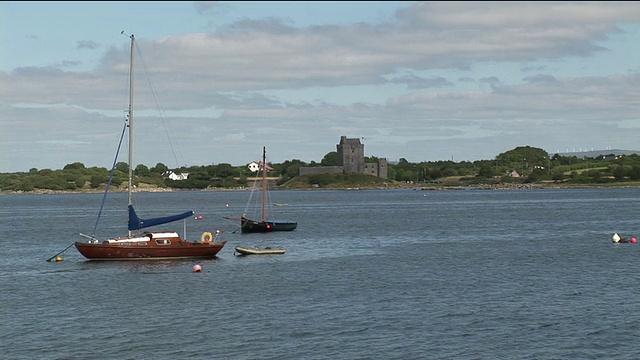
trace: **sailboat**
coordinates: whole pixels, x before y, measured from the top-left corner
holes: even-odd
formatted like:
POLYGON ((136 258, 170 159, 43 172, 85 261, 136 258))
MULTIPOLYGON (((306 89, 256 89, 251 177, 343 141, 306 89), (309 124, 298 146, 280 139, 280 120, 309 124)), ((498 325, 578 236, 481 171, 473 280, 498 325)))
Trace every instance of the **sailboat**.
POLYGON ((250 219, 246 217, 246 210, 241 218, 226 218, 232 220, 239 220, 241 223, 241 233, 263 233, 277 231, 291 231, 297 229, 297 222, 286 220, 277 220, 269 219, 267 213, 267 201, 268 197, 266 153, 266 147, 263 147, 262 161, 259 165, 258 171, 261 171, 262 175, 261 180, 261 218, 257 220, 250 219))
MULTIPOLYGON (((200 258, 206 259, 213 258, 224 248, 226 241, 218 241, 221 231, 216 231, 215 236, 210 232, 204 232, 198 242, 184 240, 176 231, 142 231, 142 229, 165 224, 189 218, 195 214, 192 210, 180 214, 156 218, 142 219, 137 215, 132 202, 133 186, 133 168, 134 114, 133 110, 134 74, 134 59, 135 39, 134 35, 129 35, 131 42, 130 65, 130 94, 128 116, 128 124, 124 124, 129 136, 128 173, 128 235, 116 237, 101 241, 93 235, 79 234, 90 239, 85 242, 74 242, 75 246, 80 253, 89 260, 134 260, 157 259, 200 258)), ((104 195, 108 195, 108 185, 104 195)))

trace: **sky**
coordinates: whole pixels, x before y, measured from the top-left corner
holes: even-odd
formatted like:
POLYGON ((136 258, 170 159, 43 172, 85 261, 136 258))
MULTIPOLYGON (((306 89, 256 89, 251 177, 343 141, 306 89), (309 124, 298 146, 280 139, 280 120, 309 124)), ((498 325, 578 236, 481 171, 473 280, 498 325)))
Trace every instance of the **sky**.
POLYGON ((0 172, 21 172, 36 169, 60 169, 71 163, 110 168, 116 160, 126 162, 126 145, 116 157, 129 103, 129 78, 130 36, 135 35, 135 78, 134 107, 135 163, 152 167, 161 162, 170 168, 227 163, 237 167, 260 159, 266 146, 268 162, 278 163, 293 160, 320 162, 327 153, 334 151, 342 136, 361 139, 366 156, 413 162, 488 160, 522 145, 559 153, 609 149, 640 150, 640 2, 439 2, 435 1, 243 2, 54 2, 4 1, 0 5, 0 172))

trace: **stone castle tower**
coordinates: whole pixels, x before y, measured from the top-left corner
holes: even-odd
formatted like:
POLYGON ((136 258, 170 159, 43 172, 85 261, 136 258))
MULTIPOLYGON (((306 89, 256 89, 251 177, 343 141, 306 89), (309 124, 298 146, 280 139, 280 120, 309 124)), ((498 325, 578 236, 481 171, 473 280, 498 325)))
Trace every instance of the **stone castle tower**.
POLYGON ((342 166, 344 173, 362 173, 364 170, 364 146, 358 138, 348 138, 342 135, 340 141, 337 145, 337 154, 338 166, 342 166))
POLYGON ((339 145, 337 143, 337 158, 338 166, 302 167, 300 167, 299 175, 335 173, 342 173, 346 174, 353 173, 362 173, 376 176, 387 179, 387 162, 386 158, 381 158, 375 163, 365 163, 364 156, 364 147, 359 138, 348 138, 345 136, 341 136, 339 145))

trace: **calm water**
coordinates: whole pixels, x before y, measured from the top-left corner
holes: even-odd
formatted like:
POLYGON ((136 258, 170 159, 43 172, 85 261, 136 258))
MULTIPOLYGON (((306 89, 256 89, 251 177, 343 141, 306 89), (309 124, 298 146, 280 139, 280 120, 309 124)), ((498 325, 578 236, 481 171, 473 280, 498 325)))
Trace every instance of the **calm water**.
MULTIPOLYGON (((556 189, 552 190, 487 191, 479 190, 437 191, 403 190, 375 191, 273 191, 273 202, 289 203, 272 217, 299 221, 297 231, 266 234, 241 234, 235 224, 222 216, 239 216, 246 204, 249 192, 189 192, 140 194, 137 199, 138 212, 147 217, 192 209, 205 220, 187 220, 187 238, 197 240, 202 232, 222 229, 228 244, 213 261, 88 262, 72 247, 63 254, 64 262, 45 261, 75 241, 84 240, 78 233, 92 234, 102 194, 52 195, 0 195, 0 357, 8 359, 517 359, 640 359, 640 275, 638 271, 640 244, 612 244, 612 233, 640 236, 640 189, 556 189), (288 250, 285 255, 236 257, 232 249, 237 245, 282 246, 288 250), (203 267, 201 274, 191 271, 195 263, 203 267), (155 214, 147 210, 153 205, 162 210, 155 214)), ((111 197, 97 236, 121 234, 126 222, 123 193, 111 197)), ((181 221, 172 228, 183 233, 181 221)))

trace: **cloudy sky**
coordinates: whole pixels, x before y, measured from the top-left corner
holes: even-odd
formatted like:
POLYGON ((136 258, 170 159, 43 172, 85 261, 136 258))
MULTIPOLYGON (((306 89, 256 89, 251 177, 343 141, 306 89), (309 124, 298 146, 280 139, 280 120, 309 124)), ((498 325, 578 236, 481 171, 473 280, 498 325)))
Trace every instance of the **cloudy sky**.
MULTIPOLYGON (((335 151, 341 136, 363 139, 366 155, 413 162, 445 160, 455 161, 488 159, 519 146, 539 147, 551 153, 607 149, 640 150, 640 2, 174 2, 0 2, 0 172, 27 171, 32 168, 60 169, 73 162, 108 168, 113 164, 128 105, 128 69, 130 40, 126 35, 134 33, 137 45, 135 107, 136 162, 151 166, 161 163, 171 167, 228 163, 238 167, 260 158, 263 146, 267 146, 268 160, 277 163, 294 159, 319 162, 327 152, 335 151)), ((126 146, 118 159, 126 162, 126 146)))

